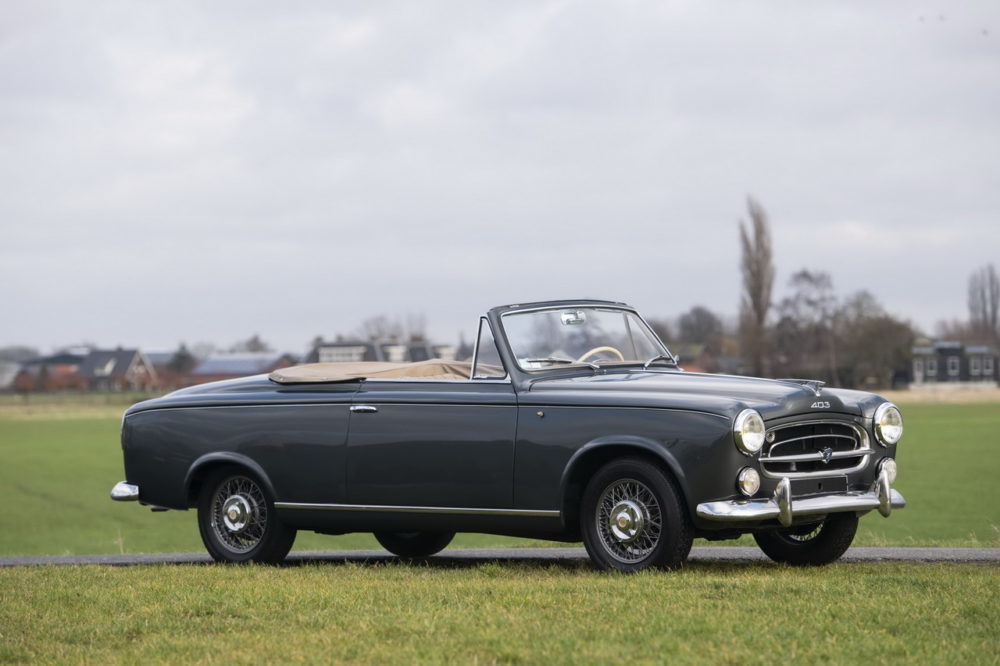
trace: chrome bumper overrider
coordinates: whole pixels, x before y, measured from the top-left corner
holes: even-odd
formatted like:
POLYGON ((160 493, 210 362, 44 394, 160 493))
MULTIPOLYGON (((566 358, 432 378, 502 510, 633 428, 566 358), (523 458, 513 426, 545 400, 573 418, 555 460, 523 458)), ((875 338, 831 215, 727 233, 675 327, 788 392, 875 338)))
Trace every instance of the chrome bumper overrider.
POLYGON ((112 489, 110 494, 111 500, 122 501, 138 501, 139 497, 139 487, 136 485, 127 483, 123 481, 116 484, 112 489))
POLYGON ((870 491, 838 494, 792 499, 790 479, 784 478, 779 482, 772 498, 767 500, 718 501, 699 504, 695 511, 700 518, 714 521, 729 522, 760 521, 777 518, 782 525, 791 525, 796 517, 840 512, 878 510, 884 516, 888 517, 893 509, 905 507, 906 503, 901 494, 890 487, 887 473, 882 470, 870 491))

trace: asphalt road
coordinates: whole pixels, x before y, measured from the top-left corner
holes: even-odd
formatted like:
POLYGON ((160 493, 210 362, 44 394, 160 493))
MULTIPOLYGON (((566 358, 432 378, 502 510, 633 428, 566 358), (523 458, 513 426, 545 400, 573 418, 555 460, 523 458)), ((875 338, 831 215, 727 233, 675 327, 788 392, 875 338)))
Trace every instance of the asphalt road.
MULTIPOLYGON (((540 564, 588 560, 584 548, 506 548, 502 549, 449 549, 427 560, 429 565, 449 567, 466 567, 485 562, 528 562, 540 564)), ((867 562, 933 562, 1000 563, 1000 548, 922 548, 916 547, 874 548, 851 548, 839 561, 848 563, 867 562)), ((206 553, 182 554, 146 554, 17 557, 0 557, 0 567, 52 565, 101 565, 126 566, 160 564, 204 564, 212 561, 206 553)), ((350 562, 359 563, 375 563, 393 561, 397 559, 384 550, 367 551, 333 551, 293 552, 286 561, 291 565, 310 563, 326 563, 334 565, 350 562)), ((769 561, 758 549, 751 547, 694 547, 689 561, 704 563, 760 562, 769 561)))

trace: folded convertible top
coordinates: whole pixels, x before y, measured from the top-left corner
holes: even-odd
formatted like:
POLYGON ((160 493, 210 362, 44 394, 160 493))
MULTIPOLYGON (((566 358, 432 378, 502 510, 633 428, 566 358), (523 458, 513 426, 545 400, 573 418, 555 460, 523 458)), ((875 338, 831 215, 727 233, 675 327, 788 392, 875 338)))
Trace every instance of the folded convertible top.
POLYGON ((269 374, 269 378, 273 381, 284 384, 345 382, 368 378, 379 379, 469 379, 471 370, 471 362, 448 361, 441 359, 432 359, 424 361, 409 363, 370 362, 320 363, 293 366, 276 370, 269 374))

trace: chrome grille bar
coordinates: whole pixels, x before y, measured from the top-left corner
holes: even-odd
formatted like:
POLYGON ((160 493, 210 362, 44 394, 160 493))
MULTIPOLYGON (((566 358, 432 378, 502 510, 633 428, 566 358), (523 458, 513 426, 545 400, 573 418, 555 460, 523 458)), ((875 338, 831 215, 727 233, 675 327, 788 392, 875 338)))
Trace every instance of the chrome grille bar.
POLYGON ((843 421, 820 420, 816 421, 799 421, 778 426, 767 430, 770 442, 759 461, 764 476, 772 478, 802 479, 840 476, 860 470, 867 464, 869 457, 873 452, 869 445, 868 436, 864 429, 850 422, 843 421), (798 452, 780 455, 781 448, 789 445, 798 452), (800 464, 808 468, 804 470, 797 469, 800 464))
MULTIPOLYGON (((764 464, 769 463, 784 463, 810 461, 821 461, 827 459, 823 453, 816 453, 814 454, 805 454, 781 456, 764 457, 760 458, 760 462, 764 464)), ((856 449, 848 451, 843 451, 833 452, 829 457, 830 460, 856 457, 864 453, 856 449)))

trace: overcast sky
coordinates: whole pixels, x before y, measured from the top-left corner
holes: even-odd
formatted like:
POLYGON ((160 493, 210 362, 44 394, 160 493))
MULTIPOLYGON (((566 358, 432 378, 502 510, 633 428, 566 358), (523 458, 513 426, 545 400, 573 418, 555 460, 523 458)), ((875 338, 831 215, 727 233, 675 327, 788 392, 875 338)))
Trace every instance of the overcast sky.
POLYGON ((1000 2, 470 2, 0 3, 0 345, 22 343, 49 349, 83 340, 155 350, 206 340, 226 346, 255 332, 282 349, 301 352, 312 337, 351 331, 373 314, 425 313, 434 338, 451 342, 491 305, 555 298, 592 297, 629 301, 650 317, 674 316, 699 303, 730 317, 737 312, 740 286, 738 230, 750 194, 771 214, 779 299, 791 274, 802 267, 830 272, 840 295, 867 288, 891 311, 931 331, 937 319, 966 317, 966 282, 972 269, 1000 258, 1000 2))

